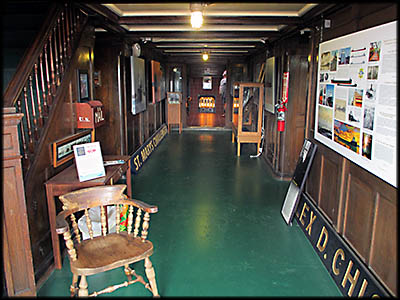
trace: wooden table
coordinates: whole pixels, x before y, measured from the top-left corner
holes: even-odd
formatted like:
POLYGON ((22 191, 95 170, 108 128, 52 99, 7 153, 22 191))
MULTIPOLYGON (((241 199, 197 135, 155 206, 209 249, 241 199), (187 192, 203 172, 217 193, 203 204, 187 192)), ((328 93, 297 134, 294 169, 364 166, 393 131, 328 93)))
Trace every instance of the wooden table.
POLYGON ((132 196, 131 183, 130 156, 112 155, 103 156, 103 161, 114 160, 122 160, 126 161, 122 164, 107 166, 105 167, 106 175, 102 177, 82 182, 79 181, 75 164, 73 164, 62 171, 50 179, 45 183, 46 189, 48 211, 52 241, 54 260, 54 262, 56 269, 61 269, 62 265, 60 250, 59 238, 56 232, 56 197, 67 193, 76 190, 89 187, 113 184, 121 178, 124 173, 126 173, 127 194, 130 198, 132 196))

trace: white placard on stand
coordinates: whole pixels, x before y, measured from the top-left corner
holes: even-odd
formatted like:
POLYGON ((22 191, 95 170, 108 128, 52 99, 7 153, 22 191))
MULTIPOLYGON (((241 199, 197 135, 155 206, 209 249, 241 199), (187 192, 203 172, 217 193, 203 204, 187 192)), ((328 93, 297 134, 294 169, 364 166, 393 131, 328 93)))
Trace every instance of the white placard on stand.
POLYGON ((89 143, 78 145, 73 146, 74 153, 76 166, 78 174, 79 181, 81 182, 105 176, 105 170, 103 162, 103 159, 99 142, 92 142, 94 143, 89 143))

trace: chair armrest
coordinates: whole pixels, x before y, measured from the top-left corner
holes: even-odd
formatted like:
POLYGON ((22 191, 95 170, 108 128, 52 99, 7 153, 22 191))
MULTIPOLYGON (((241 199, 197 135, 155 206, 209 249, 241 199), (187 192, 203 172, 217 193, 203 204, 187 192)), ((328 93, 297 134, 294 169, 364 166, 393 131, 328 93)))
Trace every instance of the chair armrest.
POLYGON ((158 212, 158 207, 154 205, 151 205, 142 201, 134 199, 128 198, 127 197, 127 202, 130 202, 125 204, 129 204, 141 209, 142 210, 148 213, 154 213, 158 212))
POLYGON ((56 217, 56 230, 57 234, 62 234, 68 231, 69 231, 69 226, 66 220, 66 217, 72 212, 68 211, 61 211, 56 217))

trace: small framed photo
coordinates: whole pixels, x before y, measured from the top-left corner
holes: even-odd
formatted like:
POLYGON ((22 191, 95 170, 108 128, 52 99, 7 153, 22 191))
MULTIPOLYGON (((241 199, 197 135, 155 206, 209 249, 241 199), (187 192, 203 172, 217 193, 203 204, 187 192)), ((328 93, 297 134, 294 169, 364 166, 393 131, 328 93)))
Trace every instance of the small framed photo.
POLYGON ((212 77, 210 76, 204 76, 203 79, 203 89, 211 90, 212 88, 212 77))
POLYGON ((50 144, 50 150, 52 163, 54 168, 55 168, 72 159, 73 159, 74 155, 73 146, 86 143, 90 143, 94 142, 94 130, 87 129, 63 138, 56 141, 50 144))
POLYGON ((101 71, 94 71, 93 76, 93 80, 95 88, 96 87, 101 87, 102 83, 101 85, 101 71))
POLYGON ((88 71, 86 70, 78 70, 78 102, 84 102, 89 100, 89 78, 88 71))

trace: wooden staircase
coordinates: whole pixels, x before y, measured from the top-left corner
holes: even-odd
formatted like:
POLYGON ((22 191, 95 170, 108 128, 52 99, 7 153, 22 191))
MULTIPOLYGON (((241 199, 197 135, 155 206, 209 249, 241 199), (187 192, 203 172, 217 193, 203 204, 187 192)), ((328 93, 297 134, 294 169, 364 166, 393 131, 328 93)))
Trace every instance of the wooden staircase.
POLYGON ((87 20, 87 16, 79 7, 69 4, 54 3, 50 8, 47 16, 31 45, 20 60, 13 76, 8 84, 3 96, 3 107, 16 107, 17 112, 25 114, 20 124, 19 137, 20 139, 24 178, 28 174, 35 160, 35 155, 41 151, 43 146, 41 140, 49 125, 53 108, 58 101, 57 96, 64 77, 69 70, 68 66, 79 40, 82 29, 87 20))
MULTIPOLYGON (((47 167, 43 167, 43 157, 47 156, 49 144, 49 136, 60 129, 60 120, 57 113, 63 110, 66 96, 71 88, 71 82, 75 78, 78 53, 82 37, 89 27, 88 22, 89 16, 79 4, 70 2, 66 3, 52 2, 48 1, 47 5, 40 5, 32 9, 32 15, 26 14, 27 21, 23 24, 16 24, 29 36, 26 40, 15 38, 11 35, 2 38, 10 42, 2 48, 17 49, 21 55, 15 54, 12 62, 8 63, 8 71, 10 75, 7 79, 7 85, 3 95, 3 111, 15 109, 17 115, 23 115, 17 127, 20 153, 22 162, 22 175, 21 186, 14 186, 11 190, 22 190, 21 194, 26 198, 19 201, 26 202, 27 211, 25 215, 28 220, 31 250, 26 247, 25 251, 32 251, 35 281, 41 280, 51 265, 52 249, 49 243, 50 235, 46 206, 46 198, 44 183, 53 173, 47 173, 47 167), (41 26, 28 25, 40 22, 36 18, 40 19, 41 26), (45 11, 40 14, 36 12, 47 7, 45 11), (32 17, 36 22, 31 22, 32 17)), ((23 267, 19 264, 11 267, 11 274, 23 274, 23 267)), ((4 201, 17 201, 11 194, 3 195, 4 201)), ((30 1, 16 0, 20 5, 32 5, 30 1)), ((10 12, 7 22, 13 22, 13 14, 10 12)), ((3 184, 10 184, 10 179, 3 179, 3 184)), ((15 16, 24 14, 15 10, 15 16)), ((18 259, 18 253, 9 252, 18 259)), ((58 172, 49 165, 51 172, 58 172)), ((10 56, 3 56, 3 60, 8 60, 10 56)), ((15 28, 13 24, 8 24, 10 29, 15 28)), ((11 289, 13 283, 6 283, 12 285, 5 287, 11 289)), ((4 210, 4 214, 13 213, 4 210)), ((17 23, 21 18, 14 18, 17 23)), ((31 274, 26 274, 27 279, 31 274)), ((24 282, 19 282, 22 287, 24 282)))

